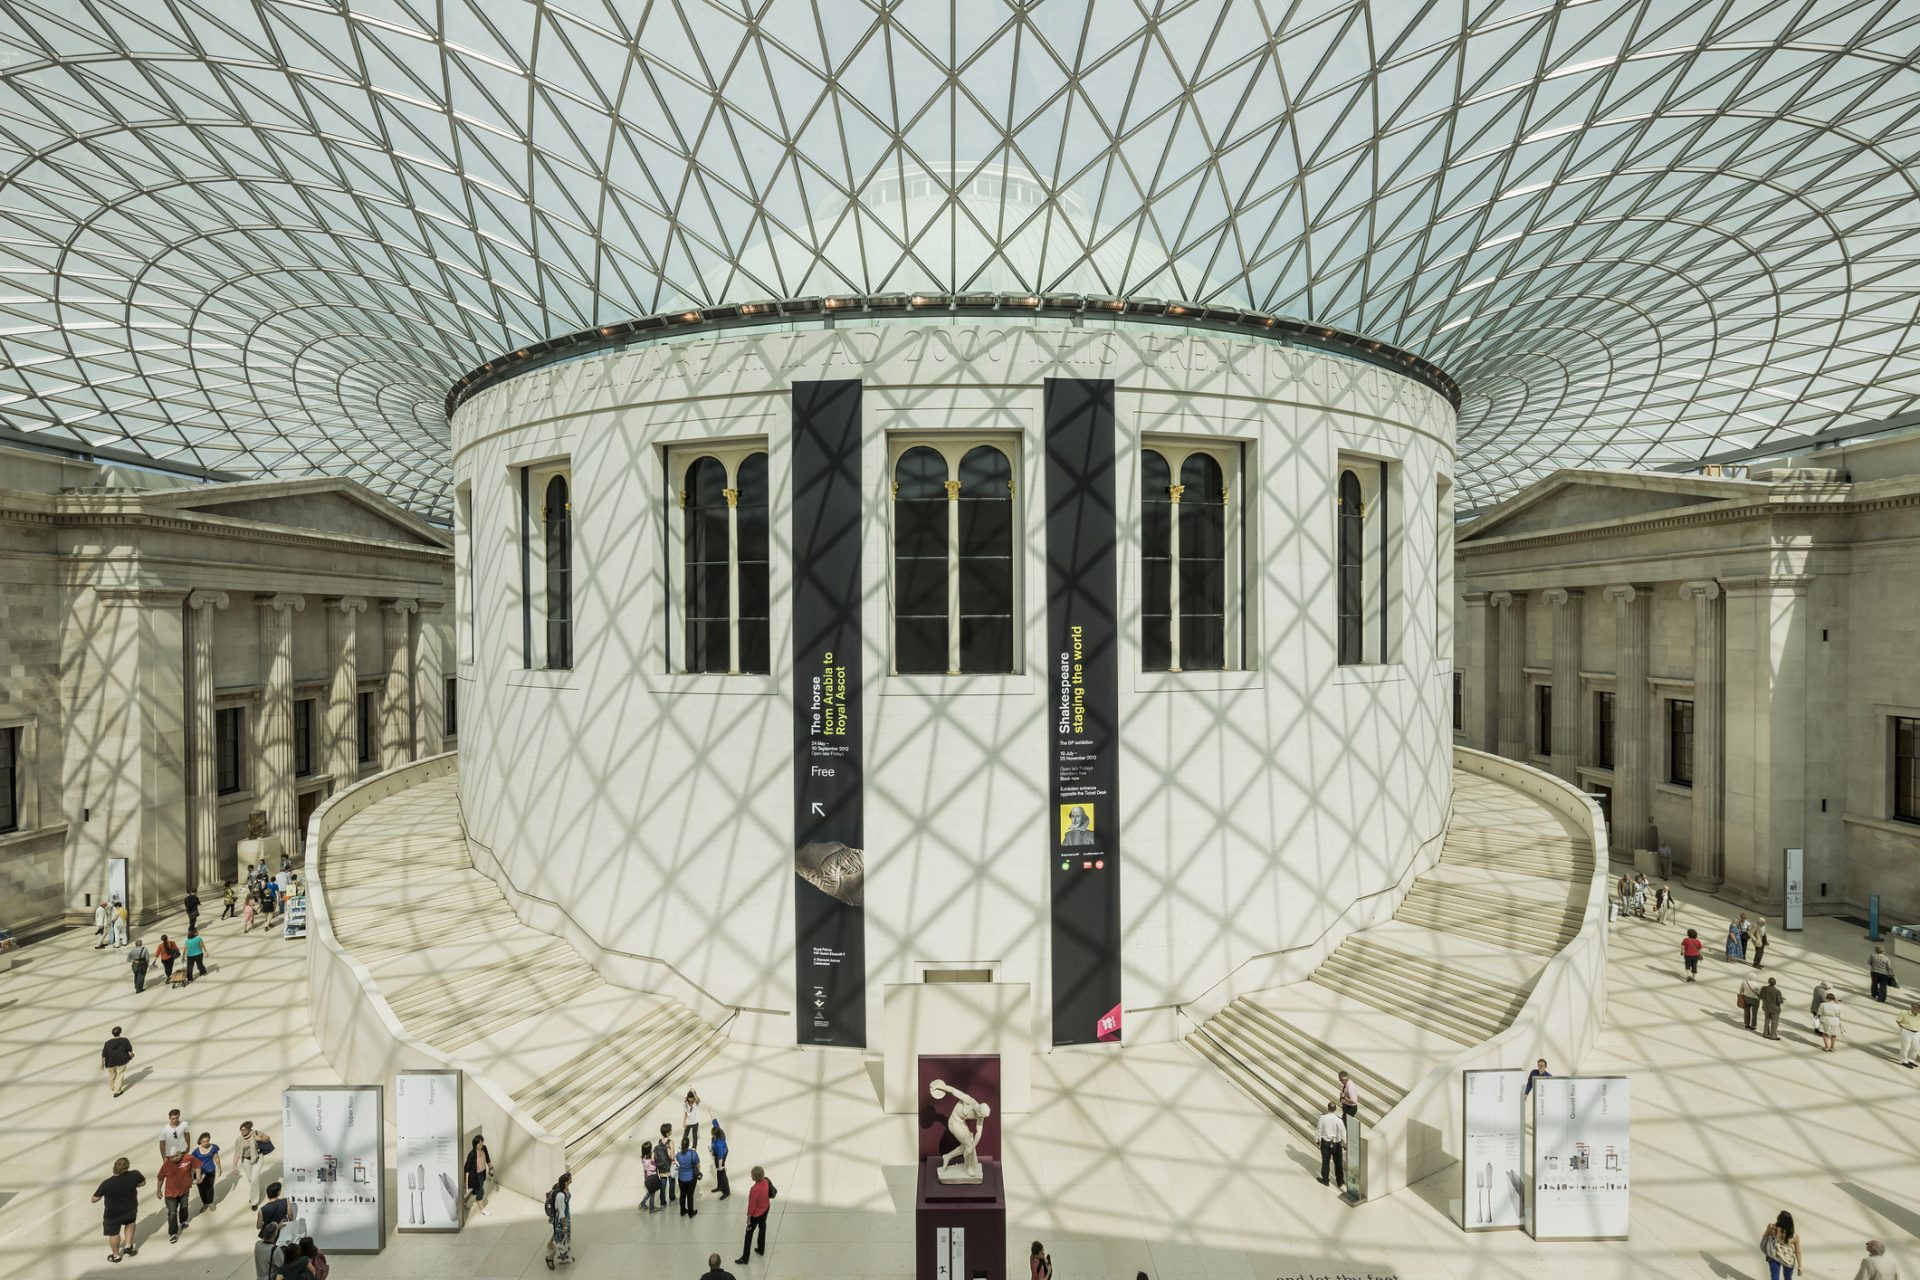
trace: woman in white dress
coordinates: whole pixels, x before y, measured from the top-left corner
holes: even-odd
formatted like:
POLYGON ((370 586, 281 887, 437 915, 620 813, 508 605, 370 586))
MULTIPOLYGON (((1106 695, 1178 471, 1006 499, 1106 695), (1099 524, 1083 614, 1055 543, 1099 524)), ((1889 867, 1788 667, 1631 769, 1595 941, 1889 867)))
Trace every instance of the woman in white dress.
POLYGON ((1834 1052, 1843 1029, 1841 1005, 1837 994, 1828 988, 1826 999, 1819 1008, 1819 1030, 1823 1040, 1824 1051, 1834 1052))

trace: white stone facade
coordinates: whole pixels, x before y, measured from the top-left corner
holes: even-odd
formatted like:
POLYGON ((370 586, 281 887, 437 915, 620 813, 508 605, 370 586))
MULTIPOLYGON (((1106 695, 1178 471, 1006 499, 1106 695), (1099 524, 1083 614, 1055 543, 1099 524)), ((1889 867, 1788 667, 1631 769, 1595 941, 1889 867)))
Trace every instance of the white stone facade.
POLYGON ((448 535, 347 481, 319 480, 192 484, 14 449, 0 449, 0 732, 18 732, 17 829, 0 833, 0 923, 20 934, 87 920, 107 891, 109 858, 128 858, 129 905, 136 920, 177 903, 192 886, 217 914, 220 884, 234 874, 250 811, 265 810, 270 831, 291 853, 318 801, 381 763, 358 758, 355 707, 335 708, 340 696, 372 691, 379 725, 413 754, 435 754, 447 745, 439 654, 450 638, 451 553, 448 535), (352 609, 361 602, 414 601, 409 643, 433 657, 404 685, 393 685, 378 616, 352 609), (216 718, 239 711, 238 747, 224 776, 216 759, 216 718), (356 621, 354 643, 345 653, 328 646, 330 618, 356 621), (308 734, 296 752, 295 726, 308 734))
POLYGON ((1891 920, 1920 918, 1920 824, 1895 814, 1892 724, 1920 713, 1920 439, 1910 434, 1758 465, 1744 477, 1562 471, 1459 531, 1456 546, 1461 623, 1456 651, 1462 681, 1460 742, 1535 763, 1606 797, 1616 858, 1653 844, 1650 821, 1689 883, 1726 892, 1776 919, 1784 900, 1785 849, 1804 848, 1808 912, 1858 912, 1876 892, 1891 920), (1694 704, 1692 780, 1676 782, 1667 706, 1676 700, 1694 704), (1613 760, 1602 760, 1599 694, 1613 695, 1613 760), (1540 750, 1538 711, 1540 687, 1551 687, 1550 751, 1540 750))
POLYGON ((684 983, 743 1014, 734 1034, 775 1043, 794 1040, 793 773, 790 500, 791 383, 853 377, 863 381, 867 1020, 877 1044, 883 987, 940 966, 987 967, 998 982, 1032 984, 1037 1037, 1046 1038, 1049 890, 1043 379, 1067 375, 1116 382, 1120 555, 1124 986, 1128 1040, 1172 1038, 1178 1009, 1246 967, 1321 941, 1357 899, 1392 888, 1423 851, 1436 855, 1448 808, 1452 407, 1422 384, 1375 366, 1256 338, 1135 326, 908 321, 829 328, 798 326, 642 345, 523 374, 475 396, 453 414, 459 581, 473 584, 459 613, 463 813, 477 856, 522 911, 658 990, 684 983), (1011 674, 892 675, 890 451, 903 432, 934 441, 991 435, 1014 454, 1015 657, 1011 674), (1229 500, 1243 526, 1243 650, 1227 671, 1143 671, 1139 644, 1141 444, 1158 440, 1219 443, 1245 460, 1229 500), (747 441, 768 452, 771 542, 770 675, 688 674, 669 670, 678 499, 668 466, 690 445, 722 454, 747 441), (1368 546, 1384 536, 1386 563, 1364 666, 1335 663, 1335 483, 1341 460, 1386 463, 1388 503, 1369 507, 1368 546), (573 666, 547 671, 539 627, 522 617, 523 581, 542 593, 537 534, 530 568, 522 570, 521 471, 543 478, 559 467, 571 476, 573 666))

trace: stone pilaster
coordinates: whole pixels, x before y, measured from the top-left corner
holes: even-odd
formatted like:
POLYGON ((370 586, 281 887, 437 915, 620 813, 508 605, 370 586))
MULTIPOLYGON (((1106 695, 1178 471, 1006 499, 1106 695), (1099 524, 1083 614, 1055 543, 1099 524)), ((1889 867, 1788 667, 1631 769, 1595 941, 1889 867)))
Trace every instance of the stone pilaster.
POLYGON ((1457 666, 1462 675, 1462 732, 1467 746, 1489 752, 1496 751, 1498 739, 1498 636, 1489 605, 1489 593, 1482 591, 1466 591, 1460 597, 1463 606, 1456 657, 1457 666))
POLYGON ((305 599, 301 595, 281 593, 256 597, 259 613, 260 657, 263 665, 260 728, 256 766, 259 772, 255 793, 264 800, 269 834, 277 840, 284 856, 290 856, 298 846, 292 711, 294 614, 304 609, 305 599))
POLYGON ((445 681, 444 647, 447 629, 442 617, 443 606, 438 602, 421 602, 414 632, 412 661, 413 759, 419 759, 442 752, 445 733, 445 681))
POLYGON ((332 775, 335 794, 353 784, 358 774, 358 728, 357 705, 358 661, 357 616, 367 610, 367 601, 361 597, 340 597, 325 601, 329 682, 324 722, 324 756, 328 772, 332 775))
POLYGON ((187 596, 189 643, 189 716, 192 726, 189 801, 189 832, 193 872, 192 887, 205 891, 222 882, 221 861, 218 840, 218 810, 216 740, 214 705, 214 613, 229 606, 227 592, 198 590, 187 596))
POLYGON ((1510 759, 1528 760, 1525 658, 1526 622, 1526 592, 1499 591, 1490 594, 1489 603, 1498 613, 1498 753, 1510 759))
POLYGON ((1630 858, 1634 849, 1644 844, 1651 816, 1650 774, 1651 690, 1648 682, 1651 635, 1651 589, 1623 584, 1606 587, 1603 598, 1612 605, 1616 656, 1614 711, 1614 775, 1610 848, 1615 857, 1630 858))
POLYGON ((382 605, 387 672, 381 708, 381 766, 384 771, 399 767, 411 761, 414 735, 413 674, 414 633, 418 618, 418 601, 412 598, 389 600, 382 605))
POLYGON ((1761 913, 1776 912, 1784 906, 1785 849, 1805 849, 1808 880, 1843 880, 1845 839, 1823 839, 1819 796, 1845 793, 1846 766, 1821 750, 1819 721, 1827 704, 1816 692, 1812 658, 1821 633, 1810 612, 1811 575, 1774 575, 1718 579, 1725 596, 1724 806, 1723 810, 1724 892, 1735 895, 1761 913))
POLYGON ((1680 597, 1693 600, 1695 607, 1692 816, 1692 844, 1687 879, 1689 886, 1702 891, 1717 891, 1724 879, 1724 799, 1725 599, 1716 581, 1708 579, 1682 583, 1680 597))
POLYGON ((1580 680, 1584 592, 1553 587, 1543 594, 1552 609, 1553 629, 1551 754, 1553 774, 1577 786, 1584 722, 1584 700, 1580 680))

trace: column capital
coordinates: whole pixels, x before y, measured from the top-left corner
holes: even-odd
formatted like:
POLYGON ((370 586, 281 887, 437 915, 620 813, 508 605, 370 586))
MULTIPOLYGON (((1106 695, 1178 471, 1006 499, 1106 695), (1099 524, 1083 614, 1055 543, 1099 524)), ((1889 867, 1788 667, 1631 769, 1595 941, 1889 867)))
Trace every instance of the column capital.
POLYGON ((1697 598, 1704 602, 1709 602, 1720 596, 1720 587, 1717 581, 1710 579, 1683 582, 1679 589, 1679 594, 1682 599, 1697 598))
POLYGON ((349 614, 367 611, 368 603, 364 597, 354 596, 347 596, 327 599, 323 601, 323 608, 338 611, 344 614, 349 614))
POLYGON ((1613 584, 1604 588, 1603 595, 1608 602, 1632 604, 1640 594, 1648 592, 1649 588, 1628 584, 1613 584))
POLYGON ((418 601, 413 598, 398 598, 382 602, 381 608, 402 615, 418 612, 418 601))
POLYGON ((1556 588, 1548 588, 1543 594, 1543 598, 1549 605, 1564 606, 1572 602, 1578 602, 1584 598, 1584 591, 1578 589, 1556 588))
POLYGON ((260 594, 255 597, 255 604, 260 608, 278 611, 304 611, 305 595, 290 593, 260 594))
POLYGON ((1524 591, 1496 591, 1489 594, 1488 600, 1492 607, 1504 609, 1509 608, 1517 603, 1524 604, 1528 594, 1524 591))
POLYGON ((224 591, 202 589, 191 592, 187 598, 188 606, 195 609, 227 609, 229 601, 228 593, 224 591))

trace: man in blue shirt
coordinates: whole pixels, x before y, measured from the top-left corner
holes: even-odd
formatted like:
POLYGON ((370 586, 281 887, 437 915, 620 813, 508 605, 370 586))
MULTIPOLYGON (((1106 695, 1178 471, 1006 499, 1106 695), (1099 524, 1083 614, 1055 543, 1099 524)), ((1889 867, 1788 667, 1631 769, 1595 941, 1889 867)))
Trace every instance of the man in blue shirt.
POLYGON ((689 1141, 683 1138, 681 1149, 675 1160, 679 1185, 679 1196, 682 1216, 696 1216, 697 1210, 693 1207, 695 1184, 699 1176, 699 1157, 689 1141))

